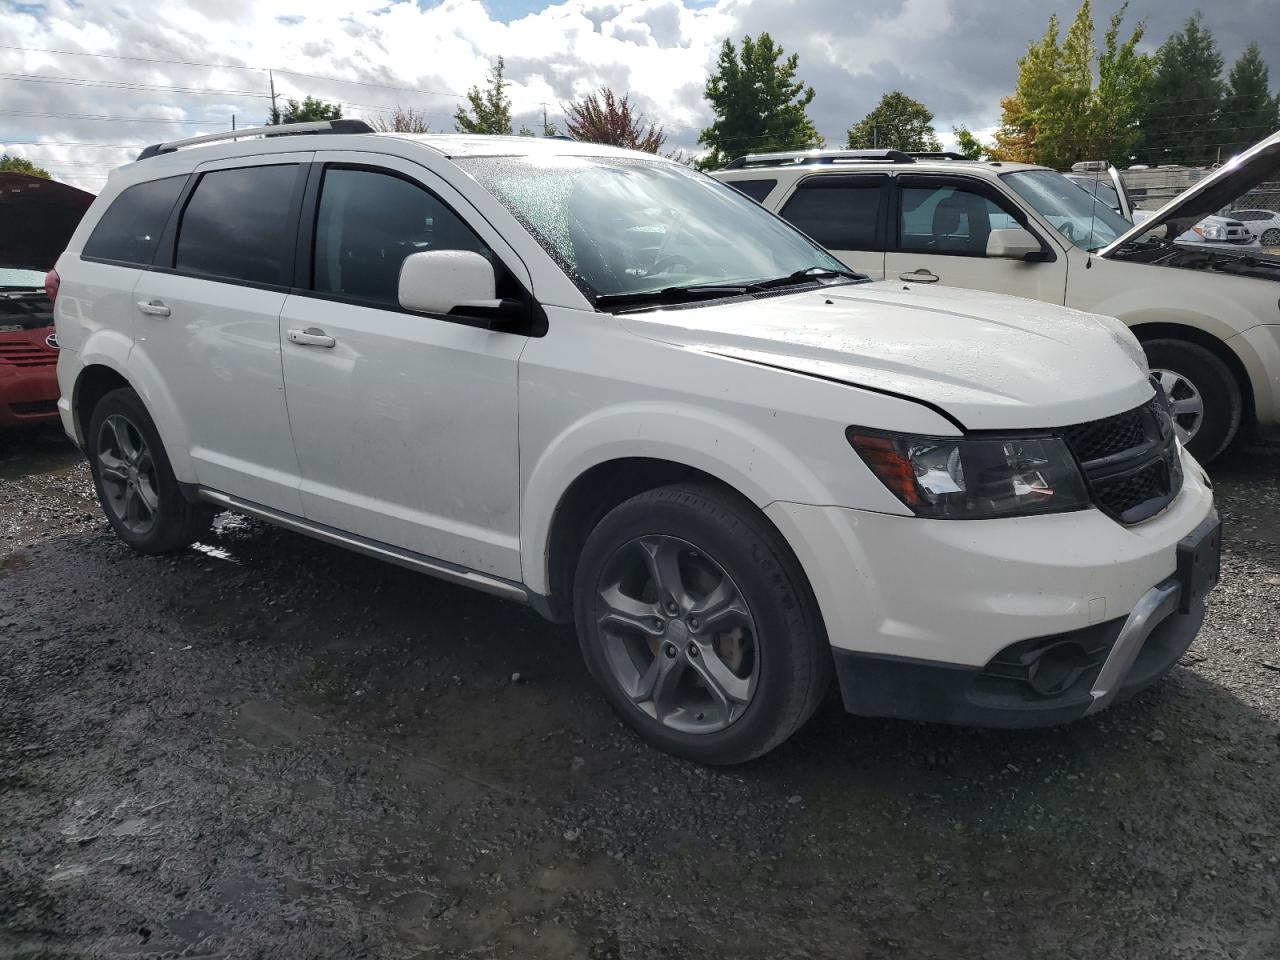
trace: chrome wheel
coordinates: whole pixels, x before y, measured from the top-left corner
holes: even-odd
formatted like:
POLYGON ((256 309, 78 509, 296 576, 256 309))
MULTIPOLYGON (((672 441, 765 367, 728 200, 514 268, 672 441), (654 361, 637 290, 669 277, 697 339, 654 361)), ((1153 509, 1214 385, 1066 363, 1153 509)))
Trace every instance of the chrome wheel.
POLYGON ((118 522, 131 533, 144 536, 155 526, 158 517, 159 501, 155 461, 140 431, 124 415, 114 414, 102 421, 97 440, 97 468, 107 505, 118 522))
POLYGON ((701 734, 723 730, 741 717, 753 698, 761 668, 755 621, 735 582, 716 561, 685 540, 656 534, 629 541, 617 549, 605 564, 596 600, 597 637, 603 648, 605 662, 628 699, 639 709, 673 730, 701 734))
POLYGON ((1168 402, 1175 429, 1181 442, 1186 445, 1199 431, 1204 419, 1204 403, 1200 392, 1190 380, 1175 371, 1164 369, 1153 369, 1152 371, 1165 395, 1168 402))

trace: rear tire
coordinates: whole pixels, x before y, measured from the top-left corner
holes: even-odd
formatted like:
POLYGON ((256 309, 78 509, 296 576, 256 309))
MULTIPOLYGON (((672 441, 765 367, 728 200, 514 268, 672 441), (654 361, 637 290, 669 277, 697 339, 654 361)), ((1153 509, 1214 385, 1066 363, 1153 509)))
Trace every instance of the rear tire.
POLYGON ((185 548, 208 532, 215 511, 207 505, 191 502, 181 492, 153 421, 136 393, 127 387, 106 393, 92 410, 87 439, 87 451, 95 487, 105 515, 118 536, 133 549, 144 554, 159 554, 185 548))
POLYGON ((1143 344, 1151 369, 1161 381, 1171 402, 1174 418, 1185 446, 1202 463, 1207 463, 1223 452, 1236 436, 1242 419, 1243 405, 1240 387, 1230 369, 1216 354, 1200 345, 1177 339, 1154 339, 1143 344), (1195 413, 1198 404, 1201 412, 1197 420, 1195 413))
POLYGON ((588 668, 621 718, 648 743, 664 751, 703 764, 734 764, 760 756, 786 740, 808 720, 830 685, 832 657, 817 605, 800 565, 777 532, 751 503, 707 483, 664 486, 632 497, 606 515, 587 538, 576 569, 573 607, 579 640, 588 668))
POLYGON ((1259 241, 1265 246, 1280 246, 1280 228, 1269 228, 1263 232, 1259 241))

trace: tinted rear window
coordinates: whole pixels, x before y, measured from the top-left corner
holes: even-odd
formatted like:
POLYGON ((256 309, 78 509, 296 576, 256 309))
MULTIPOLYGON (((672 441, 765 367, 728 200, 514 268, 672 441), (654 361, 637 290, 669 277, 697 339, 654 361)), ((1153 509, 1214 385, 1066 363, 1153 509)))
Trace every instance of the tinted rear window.
POLYGON ((839 179, 832 177, 820 177, 801 184, 782 210, 781 215, 822 245, 833 250, 881 250, 879 223, 884 178, 839 179))
POLYGON ((762 203, 777 183, 776 179, 761 179, 757 180, 745 180, 725 181, 730 186, 759 203, 762 203))
POLYGON ((296 224, 290 216, 294 188, 298 178, 298 164, 288 164, 210 171, 201 177, 183 214, 177 242, 175 266, 179 272, 257 283, 286 285, 291 281, 296 224))
POLYGON ((82 256, 140 265, 151 265, 162 231, 188 177, 184 175, 137 184, 124 190, 108 208, 86 242, 82 256))

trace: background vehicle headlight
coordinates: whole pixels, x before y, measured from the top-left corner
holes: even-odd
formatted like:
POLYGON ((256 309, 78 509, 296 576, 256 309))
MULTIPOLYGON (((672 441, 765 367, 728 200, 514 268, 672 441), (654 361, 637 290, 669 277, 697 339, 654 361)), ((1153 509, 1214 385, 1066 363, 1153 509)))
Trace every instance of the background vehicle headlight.
POLYGON ((1227 234, 1225 228, 1219 224, 1198 224, 1191 229, 1208 241, 1223 241, 1227 239, 1227 234))
POLYGON ((943 519, 980 519, 1078 510, 1089 506, 1088 494, 1078 468, 1063 439, 1051 437, 1022 439, 1013 438, 977 439, 933 438, 870 432, 852 426, 845 432, 850 444, 876 476, 908 507, 919 516, 943 519))

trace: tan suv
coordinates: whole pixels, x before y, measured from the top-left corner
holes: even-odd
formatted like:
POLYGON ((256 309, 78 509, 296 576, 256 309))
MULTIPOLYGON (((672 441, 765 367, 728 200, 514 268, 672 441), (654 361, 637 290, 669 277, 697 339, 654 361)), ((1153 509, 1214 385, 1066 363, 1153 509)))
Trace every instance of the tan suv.
POLYGON ((1036 299, 1118 317, 1135 331, 1169 399, 1181 437, 1198 459, 1206 462, 1225 450, 1243 422, 1280 423, 1280 256, 1271 251, 1181 240, 1190 228, 1260 183, 1280 176, 1280 133, 1228 163, 1136 226, 1056 171, 1024 164, 970 161, 956 154, 909 154, 896 151, 822 151, 748 156, 713 174, 798 226, 855 270, 877 278, 896 278, 911 284, 945 284, 1036 299))

